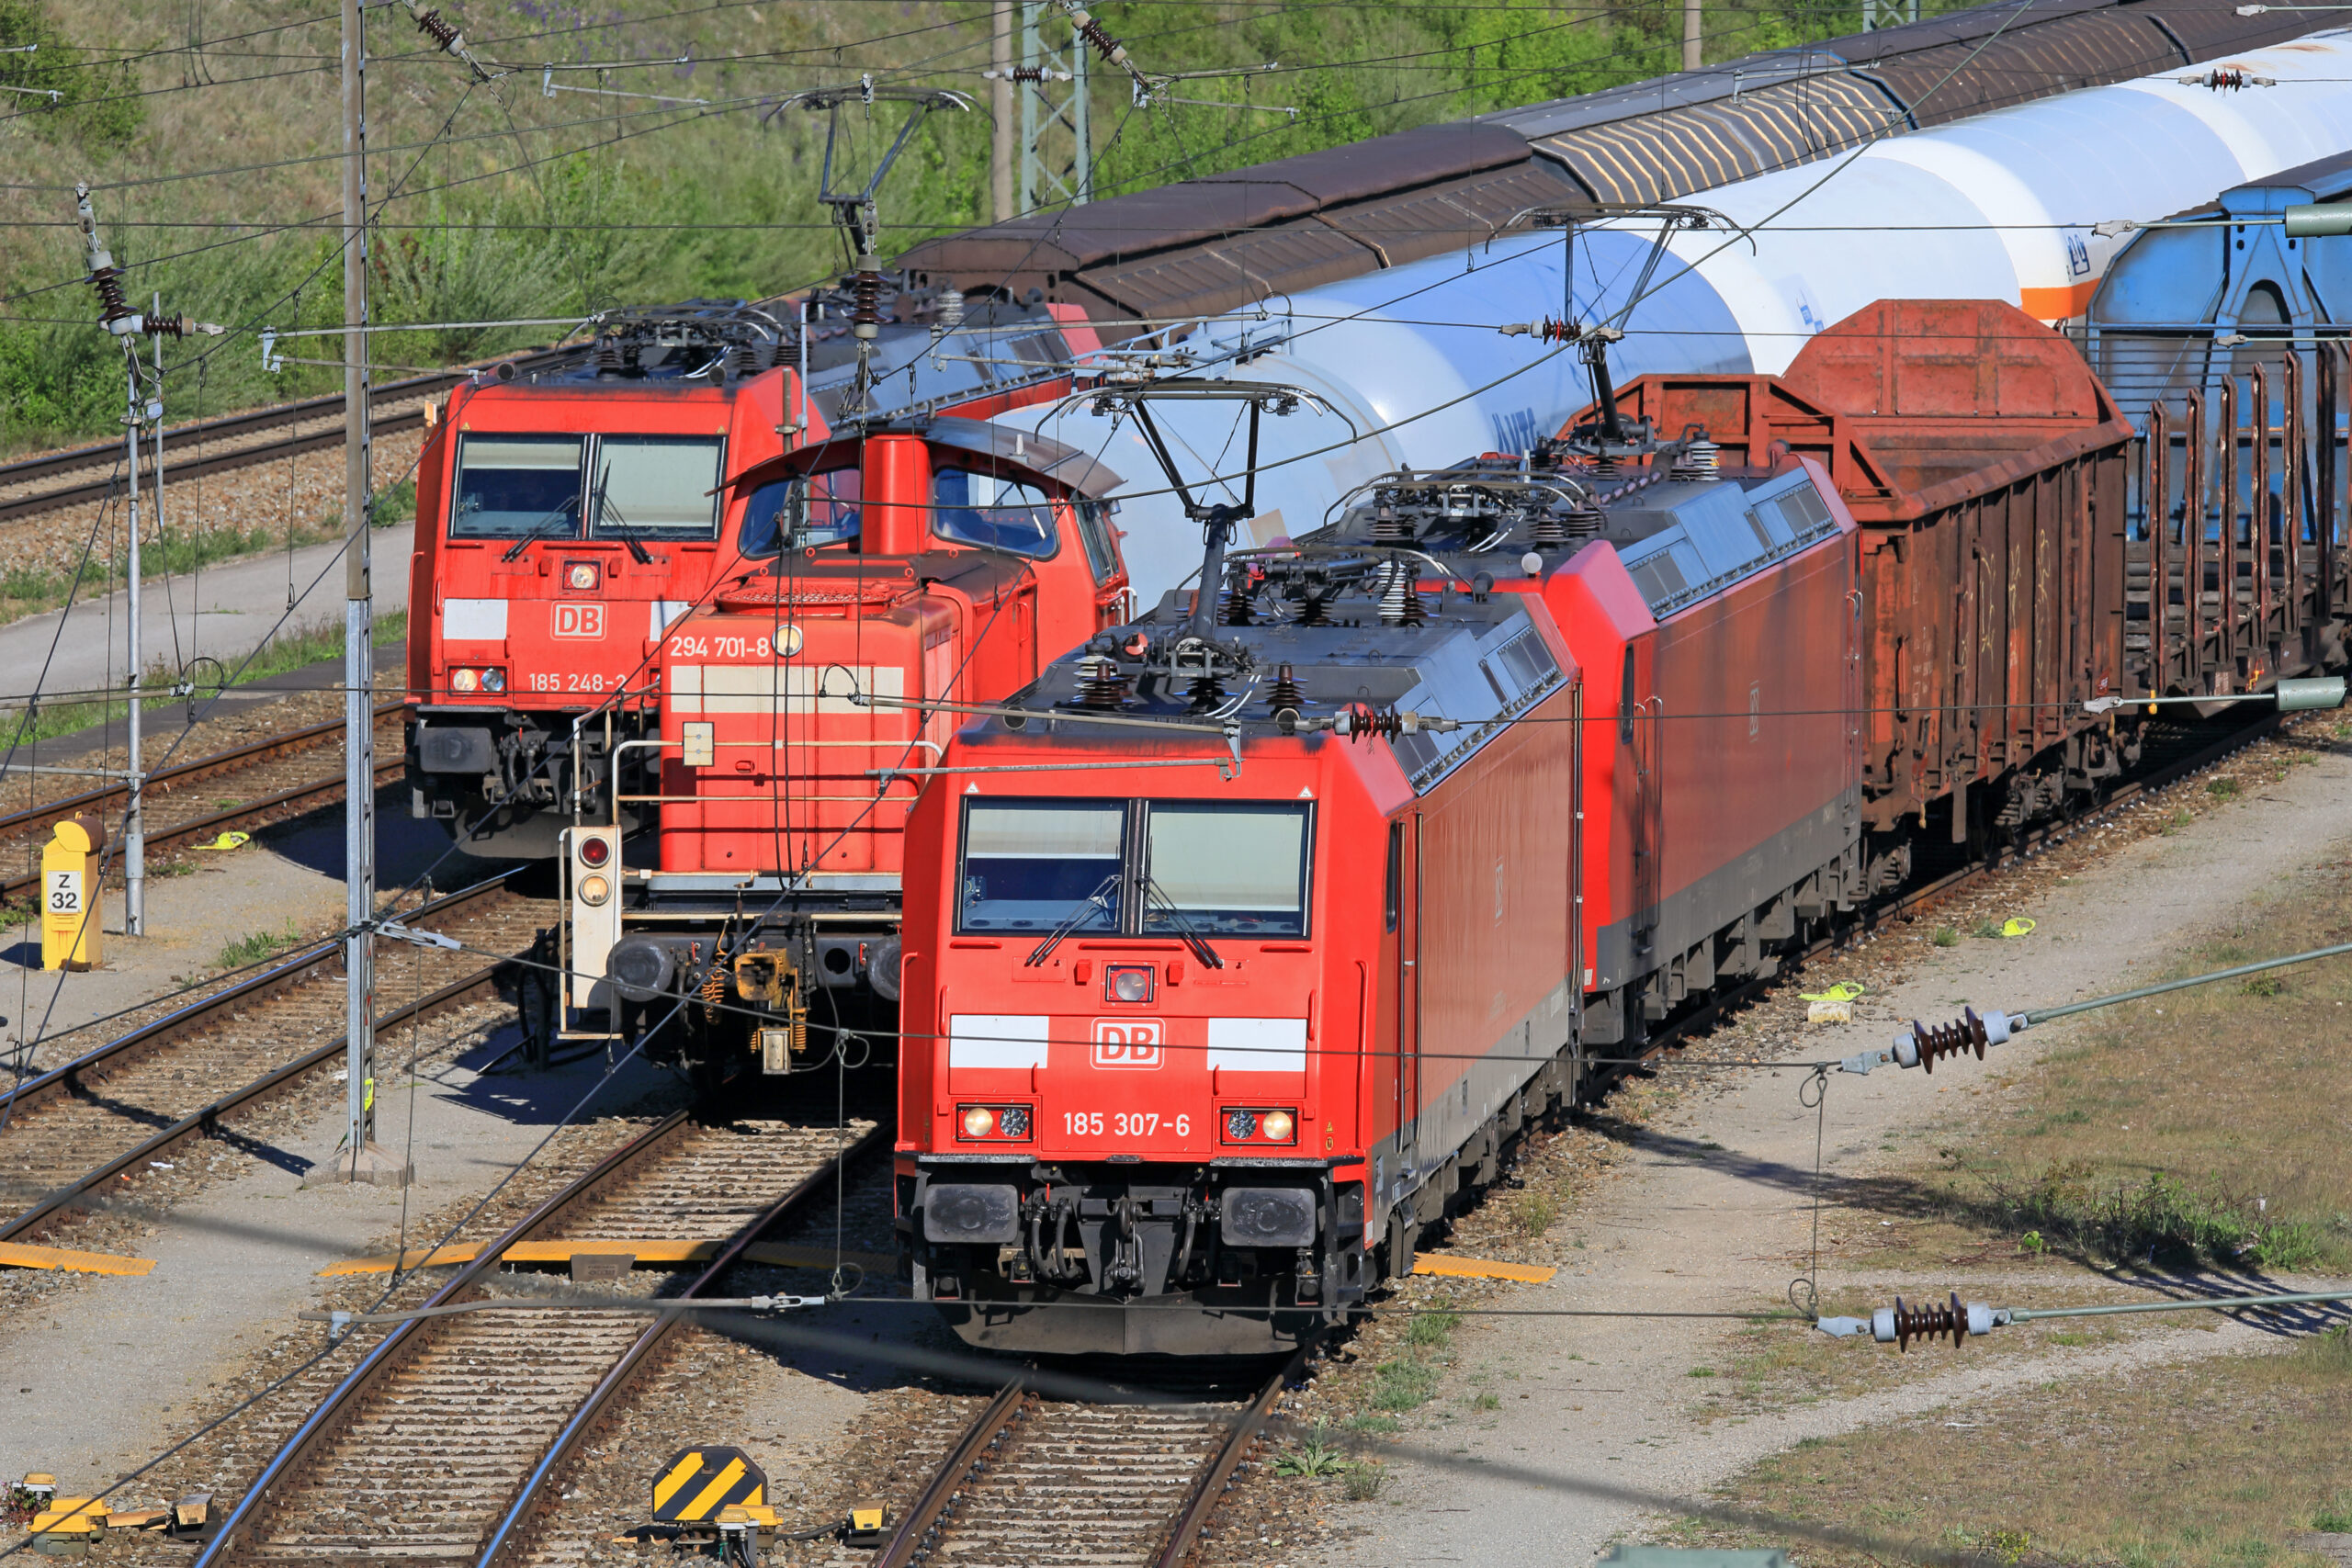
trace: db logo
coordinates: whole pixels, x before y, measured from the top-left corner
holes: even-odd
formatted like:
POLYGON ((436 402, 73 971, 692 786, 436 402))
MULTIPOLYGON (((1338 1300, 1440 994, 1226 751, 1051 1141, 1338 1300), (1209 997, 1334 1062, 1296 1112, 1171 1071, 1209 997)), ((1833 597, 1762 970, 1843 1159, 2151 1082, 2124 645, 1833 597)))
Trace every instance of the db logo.
POLYGON ((1124 1018, 1094 1020, 1092 1030, 1091 1064, 1102 1068, 1157 1068, 1161 1066, 1165 1030, 1162 1021, 1124 1018))
POLYGON ((554 606, 552 635, 560 638, 601 639, 605 636, 605 606, 598 604, 560 603, 554 606))

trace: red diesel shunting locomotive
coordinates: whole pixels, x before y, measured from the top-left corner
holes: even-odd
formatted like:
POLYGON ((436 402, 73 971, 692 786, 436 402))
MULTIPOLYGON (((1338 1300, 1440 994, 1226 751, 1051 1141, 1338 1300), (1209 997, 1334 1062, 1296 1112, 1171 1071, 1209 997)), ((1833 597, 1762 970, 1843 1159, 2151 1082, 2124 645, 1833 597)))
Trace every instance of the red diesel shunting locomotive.
MULTIPOLYGON (((608 317, 573 367, 459 389, 426 446, 418 468, 418 527, 412 570, 408 768, 414 815, 446 821, 469 851, 492 856, 549 856, 572 814, 609 820, 608 761, 619 745, 650 732, 657 706, 649 667, 663 628, 741 569, 739 531, 773 529, 776 491, 717 496, 725 478, 826 437, 861 382, 865 412, 935 409, 989 414, 1060 394, 1072 352, 1096 346, 1091 330, 1063 328, 1047 310, 993 303, 967 311, 959 296, 899 293, 871 338, 855 337, 846 299, 826 290, 809 302, 805 327, 769 308, 711 300, 608 317)), ((858 467, 853 452, 837 474, 853 501, 858 467)), ((622 793, 646 794, 650 776, 622 778, 622 793)))
POLYGON ((1858 892, 1859 823, 1851 736, 1853 524, 1815 465, 1722 473, 1701 436, 1674 472, 1634 482, 1502 459, 1385 479, 1331 531, 1228 561, 1214 614, 1118 628, 1055 663, 1035 688, 960 731, 910 821, 897 1201, 915 1286, 971 1343, 1019 1351, 1238 1353, 1291 1342, 1409 1265, 1416 1236, 1459 1193, 1487 1180, 1526 1122, 1588 1087, 1588 1043, 1637 1035, 1653 990, 1662 1002, 1774 963, 1773 950, 1858 892))
POLYGON ((1080 452, 982 421, 940 417, 797 449, 735 478, 729 507, 746 516, 739 547, 759 569, 729 580, 669 629, 659 652, 659 734, 623 742, 623 756, 659 757, 657 791, 622 792, 616 807, 658 807, 653 847, 623 870, 622 819, 571 829, 570 1002, 575 1036, 617 1033, 678 1014, 652 1048, 724 1077, 752 1055, 770 1074, 803 1066, 812 1005, 830 1050, 838 1026, 892 1028, 897 997, 902 829, 908 808, 944 743, 949 720, 911 711, 914 703, 990 701, 1033 682, 1050 649, 1073 646, 1121 618, 1127 581, 1102 495, 1120 480, 1080 452), (674 1006, 685 993, 759 1014, 674 1006))

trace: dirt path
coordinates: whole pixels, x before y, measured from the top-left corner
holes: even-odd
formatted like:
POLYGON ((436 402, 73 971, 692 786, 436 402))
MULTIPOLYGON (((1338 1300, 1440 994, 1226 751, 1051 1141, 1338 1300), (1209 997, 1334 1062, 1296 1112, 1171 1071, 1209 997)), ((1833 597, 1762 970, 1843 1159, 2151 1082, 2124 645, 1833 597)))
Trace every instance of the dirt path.
MULTIPOLYGON (((1736 1359, 1746 1346, 1735 1327, 1673 1320, 1500 1318, 1464 1323, 1448 1389, 1408 1423, 1403 1441, 1572 1477, 1695 1495, 1790 1444, 1980 1393, 2192 1356, 2256 1348, 2267 1341, 2256 1329, 2200 1317, 2086 1347, 1972 1345, 1955 1367, 1951 1348, 1912 1353, 1900 1385, 1844 1397, 1833 1393, 1744 1416, 1705 1407, 1692 1370, 1736 1359), (1499 1408, 1481 1411, 1463 1400, 1469 1378, 1501 1394, 1499 1408)), ((1683 1103, 1634 1134, 1632 1156, 1555 1235, 1584 1263, 1495 1305, 1705 1310, 1777 1305, 1809 1251, 1816 1127, 1826 1169, 1824 1238, 1882 1222, 1836 1205, 1839 1184, 1889 1163, 1887 1155, 1949 1117, 1993 1108, 1999 1082, 2069 1037, 2063 1022, 2022 1035, 1987 1061, 1941 1072, 1832 1076, 1825 1120, 1798 1102, 1803 1069, 1764 1068, 1683 1103)), ((1965 1004, 2012 1010, 2118 990, 2145 979, 2188 938, 2241 918, 2259 953, 2261 908, 2293 894, 2302 867, 2345 857, 2352 827, 2352 761, 2341 748, 2242 803, 2201 818, 2182 831, 2126 845, 2017 910, 2040 922, 2031 938, 1933 948, 1922 921, 1907 982, 1865 1003, 1855 1025, 1820 1030, 1807 1055, 1838 1056, 1883 1043, 1898 1020, 1948 1021, 1965 1004)), ((1639 1517, 1634 1508, 1471 1472, 1400 1464, 1379 1503, 1358 1515, 1371 1529, 1322 1561, 1419 1563, 1589 1561, 1639 1517)), ((1822 1292, 1832 1303, 1944 1293, 1957 1279, 1823 1264, 1822 1292)), ((1892 1356, 1864 1342, 1838 1354, 1892 1356)))

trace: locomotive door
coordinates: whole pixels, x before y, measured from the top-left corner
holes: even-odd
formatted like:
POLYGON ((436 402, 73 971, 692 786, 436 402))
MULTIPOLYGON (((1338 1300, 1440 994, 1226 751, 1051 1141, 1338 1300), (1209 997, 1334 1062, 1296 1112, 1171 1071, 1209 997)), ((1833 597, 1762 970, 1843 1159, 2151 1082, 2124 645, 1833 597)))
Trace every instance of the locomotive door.
POLYGON ((1620 743, 1626 750, 1634 778, 1630 815, 1633 868, 1631 940, 1637 957, 1649 953, 1659 917, 1664 829, 1663 802, 1663 698, 1655 694, 1639 696, 1636 646, 1629 642, 1624 649, 1620 709, 1620 743))
POLYGON ((1420 990, 1421 818, 1419 813, 1391 825, 1387 862, 1388 923, 1394 933, 1391 953, 1394 968, 1390 990, 1394 999, 1394 1113, 1398 1148, 1397 1168, 1400 1175, 1416 1168, 1415 1122, 1420 1109, 1420 1066, 1421 1000, 1420 990))

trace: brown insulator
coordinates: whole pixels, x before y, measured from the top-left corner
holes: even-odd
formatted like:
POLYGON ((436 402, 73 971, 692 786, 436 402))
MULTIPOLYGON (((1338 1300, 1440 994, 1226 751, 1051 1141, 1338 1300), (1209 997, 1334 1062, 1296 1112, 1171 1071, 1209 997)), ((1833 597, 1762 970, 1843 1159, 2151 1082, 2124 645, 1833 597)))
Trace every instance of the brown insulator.
POLYGON ((1220 617, 1222 624, 1234 626, 1252 626, 1255 595, 1245 582, 1242 586, 1227 588, 1221 596, 1220 617))
POLYGON ((1921 1068, 1931 1075, 1935 1059, 1965 1055, 1973 1051, 1977 1059, 1983 1060, 1989 1042, 1987 1027, 1973 1008, 1965 1009, 1962 1021, 1930 1028, 1914 1020, 1912 1043, 1921 1068))
POLYGON ((1329 595, 1308 592, 1304 596, 1299 615, 1295 624, 1301 626, 1327 626, 1331 624, 1326 612, 1329 595))
POLYGON ((1590 540, 1599 536, 1605 523, 1605 515, 1600 508, 1588 502, 1574 509, 1566 519, 1566 529, 1571 542, 1590 540))
POLYGON ((1204 672, 1194 677, 1189 684, 1187 694, 1192 710, 1197 712, 1212 710, 1225 702, 1226 694, 1221 680, 1213 672, 1204 672))
POLYGON ((1270 706, 1277 709, 1286 707, 1295 709, 1300 708, 1304 702, 1303 693, 1295 679, 1294 668, 1289 662, 1278 665, 1276 679, 1272 683, 1267 699, 1270 706))
POLYGON ((1410 521, 1397 517, 1395 507, 1383 502, 1376 509, 1371 525, 1371 536, 1374 543, 1399 545, 1411 543, 1414 536, 1410 521))
POLYGON ((620 374, 624 368, 623 348, 616 336, 605 335, 597 338, 594 349, 594 364, 597 374, 620 374))
POLYGON ((757 374, 763 369, 761 346, 756 342, 748 340, 734 344, 729 347, 727 356, 727 370, 731 377, 743 378, 757 374))
POLYGON ((1674 460, 1669 477, 1679 479, 1711 479, 1720 477, 1720 447, 1702 432, 1685 443, 1682 453, 1674 460))
POLYGON ((444 18, 437 9, 419 16, 415 21, 419 28, 445 51, 454 52, 461 41, 461 31, 444 18))
POLYGON ((1094 711, 1114 711, 1124 706, 1128 694, 1128 680, 1113 660, 1098 657, 1081 663, 1075 707, 1094 711))
POLYGON ((1908 1308, 1898 1296, 1894 1308, 1895 1337, 1899 1351, 1906 1351, 1909 1339, 1916 1338, 1929 1342, 1950 1337, 1957 1349, 1969 1335, 1967 1311, 1954 1292, 1949 1303, 1908 1308))
POLYGON ((877 336, 880 321, 881 277, 877 259, 870 254, 861 256, 859 266, 853 278, 852 335, 859 339, 870 340, 877 336))
POLYGON ((110 323, 132 313, 129 308, 121 282, 119 269, 107 265, 92 272, 89 280, 97 292, 101 302, 101 321, 110 323))
POLYGON ((1555 512, 1547 510, 1535 515, 1532 522, 1532 543, 1539 548, 1564 546, 1569 541, 1569 527, 1567 519, 1555 512))

